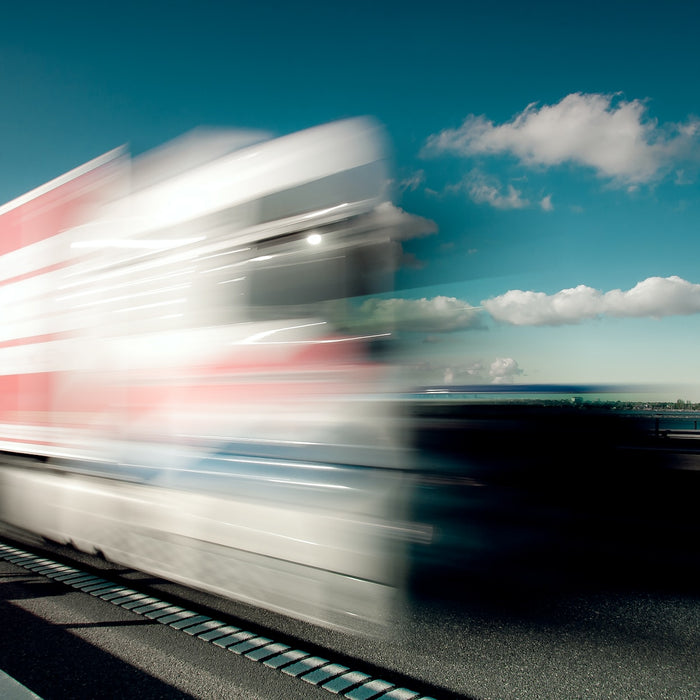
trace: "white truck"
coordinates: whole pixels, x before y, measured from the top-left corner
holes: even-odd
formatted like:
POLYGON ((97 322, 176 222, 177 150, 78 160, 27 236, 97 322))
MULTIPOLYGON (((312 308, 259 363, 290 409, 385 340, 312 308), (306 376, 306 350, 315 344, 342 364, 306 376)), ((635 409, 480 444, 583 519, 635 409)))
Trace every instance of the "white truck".
POLYGON ((134 160, 118 149, 0 208, 0 449, 6 453, 0 471, 0 522, 186 584, 326 624, 356 629, 387 620, 406 565, 403 547, 418 530, 408 518, 411 495, 410 455, 395 414, 374 397, 388 389, 386 366, 372 359, 371 345, 392 333, 390 328, 364 327, 355 316, 353 300, 388 287, 395 262, 397 241, 414 222, 389 202, 381 131, 369 120, 347 120, 271 140, 259 134, 197 132, 134 160))

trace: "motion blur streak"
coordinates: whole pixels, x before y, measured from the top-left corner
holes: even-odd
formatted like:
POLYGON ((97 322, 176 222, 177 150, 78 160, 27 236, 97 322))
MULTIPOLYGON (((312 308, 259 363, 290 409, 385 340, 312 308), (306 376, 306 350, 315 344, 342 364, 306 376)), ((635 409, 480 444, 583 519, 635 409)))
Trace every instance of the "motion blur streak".
POLYGON ((410 522, 411 456, 390 403, 371 399, 390 388, 387 367, 377 362, 372 348, 391 328, 358 331, 351 298, 390 289, 400 237, 417 222, 388 203, 382 133, 370 120, 337 122, 273 140, 259 133, 198 131, 132 161, 123 150, 113 151, 0 208, 0 301, 5 315, 0 330, 0 450, 32 458, 10 461, 0 470, 0 518, 8 524, 191 585, 330 625, 359 629, 389 620, 395 592, 403 586, 408 541, 426 534, 410 522))

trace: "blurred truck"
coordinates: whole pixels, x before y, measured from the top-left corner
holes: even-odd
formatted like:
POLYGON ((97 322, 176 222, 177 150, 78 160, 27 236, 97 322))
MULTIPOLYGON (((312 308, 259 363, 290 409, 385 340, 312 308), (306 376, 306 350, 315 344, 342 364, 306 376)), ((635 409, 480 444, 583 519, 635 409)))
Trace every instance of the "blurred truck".
POLYGON ((390 388, 391 368, 374 358, 373 346, 391 335, 391 328, 367 328, 356 316, 354 299, 391 288, 398 242, 416 222, 389 202, 382 132, 372 121, 356 118, 273 139, 255 132, 195 132, 133 160, 122 149, 110 152, 0 208, 0 447, 6 454, 0 473, 0 519, 8 525, 186 584, 329 625, 365 630, 388 619, 406 573, 406 543, 417 535, 409 516, 412 485, 411 454, 391 402, 375 400, 390 388))

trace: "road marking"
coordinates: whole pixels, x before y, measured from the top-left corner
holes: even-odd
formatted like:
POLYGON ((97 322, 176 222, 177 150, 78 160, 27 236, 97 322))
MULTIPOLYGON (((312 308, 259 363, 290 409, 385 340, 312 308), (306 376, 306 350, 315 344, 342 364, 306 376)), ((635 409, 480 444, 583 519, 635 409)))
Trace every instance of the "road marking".
POLYGON ((343 665, 272 640, 259 634, 236 627, 154 597, 45 558, 37 556, 0 542, 0 558, 33 572, 60 582, 100 599, 238 654, 350 700, 436 700, 406 688, 398 688, 392 683, 349 668, 343 665))
POLYGON ((41 697, 33 692, 6 673, 0 670, 0 696, 5 700, 42 700, 41 697))

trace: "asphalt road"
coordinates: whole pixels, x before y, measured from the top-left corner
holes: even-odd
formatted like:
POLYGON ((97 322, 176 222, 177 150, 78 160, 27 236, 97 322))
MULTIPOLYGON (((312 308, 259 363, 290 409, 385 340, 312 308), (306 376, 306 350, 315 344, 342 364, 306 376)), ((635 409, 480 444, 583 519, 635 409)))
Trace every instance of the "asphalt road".
MULTIPOLYGON (((457 581, 443 581, 406 604, 402 622, 390 639, 362 639, 186 589, 82 555, 78 558, 105 578, 114 578, 211 615, 323 655, 372 674, 423 683, 434 697, 503 698, 700 698, 700 597, 683 589, 681 580, 668 587, 633 588, 628 582, 605 588, 602 578, 587 580, 584 585, 546 588, 510 586, 470 588, 457 581)), ((138 697, 143 698, 329 698, 328 692, 207 643, 5 562, 0 562, 0 668, 44 698, 138 697)))
MULTIPOLYGON (((451 535, 420 564, 421 579, 413 582, 395 623, 385 638, 360 638, 158 580, 76 552, 76 566, 188 608, 436 698, 532 699, 605 698, 696 700, 700 695, 700 551, 698 547, 697 496, 700 485, 700 451, 696 442, 648 435, 610 417, 559 409, 542 416, 543 409, 498 408, 495 418, 488 407, 468 406, 421 418, 418 446, 430 458, 421 478, 418 521, 444 524, 451 535)), ((329 698, 329 692, 5 562, 0 562, 0 668, 46 699, 122 697, 157 698, 329 698)), ((66 550, 48 546, 45 554, 56 559, 69 554, 66 550)))
POLYGON ((251 700, 278 698, 300 698, 327 697, 328 693, 244 659, 211 644, 206 643, 70 588, 2 561, 0 565, 0 618, 2 622, 2 640, 0 644, 0 668, 46 700, 54 698, 243 698, 251 700))

